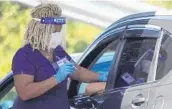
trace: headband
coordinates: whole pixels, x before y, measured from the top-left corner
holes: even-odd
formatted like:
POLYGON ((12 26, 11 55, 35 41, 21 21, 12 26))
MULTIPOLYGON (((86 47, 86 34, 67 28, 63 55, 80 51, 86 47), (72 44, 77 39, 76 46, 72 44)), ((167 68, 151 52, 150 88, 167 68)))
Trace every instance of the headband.
POLYGON ((66 24, 66 18, 64 17, 41 17, 41 19, 37 18, 31 18, 33 19, 40 22, 40 23, 45 24, 52 24, 61 25, 66 24))

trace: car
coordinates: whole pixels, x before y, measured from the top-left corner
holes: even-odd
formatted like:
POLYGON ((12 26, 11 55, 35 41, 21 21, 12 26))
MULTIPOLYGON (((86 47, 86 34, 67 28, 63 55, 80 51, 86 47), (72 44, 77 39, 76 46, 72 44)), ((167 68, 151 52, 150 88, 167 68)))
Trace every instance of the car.
MULTIPOLYGON (((78 94, 82 82, 75 80, 70 80, 68 91, 68 95, 69 101, 71 108, 80 109, 168 109, 172 108, 172 100, 171 96, 172 84, 172 66, 171 68, 172 60, 172 34, 171 36, 172 31, 171 27, 172 23, 172 16, 168 15, 164 15, 167 13, 145 12, 127 16, 115 22, 103 31, 104 32, 93 41, 82 54, 80 58, 77 63, 81 66, 95 71, 100 71, 102 68, 102 73, 107 70, 109 74, 105 89, 101 91, 95 93, 91 95, 82 94, 78 94), (111 55, 110 62, 106 62, 101 61, 102 57, 109 55, 111 55), (100 62, 104 63, 102 64, 100 62)), ((10 98, 12 102, 16 96, 11 96, 14 91, 14 86, 12 74, 10 73, 7 77, 0 82, 0 103, 10 98)), ((108 59, 104 59, 108 61, 108 59)))

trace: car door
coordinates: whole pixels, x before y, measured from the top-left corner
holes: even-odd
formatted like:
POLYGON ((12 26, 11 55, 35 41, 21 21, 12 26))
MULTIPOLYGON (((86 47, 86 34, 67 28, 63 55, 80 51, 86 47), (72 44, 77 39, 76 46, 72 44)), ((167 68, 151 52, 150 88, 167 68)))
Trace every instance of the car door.
MULTIPOLYGON (((155 56, 159 46, 158 45, 161 39, 160 37, 162 32, 163 31, 157 30, 148 30, 151 28, 145 28, 143 31, 143 33, 141 35, 142 38, 137 40, 141 41, 139 45, 139 47, 136 45, 130 49, 138 48, 139 54, 139 56, 135 61, 133 69, 135 77, 134 76, 135 81, 139 81, 139 79, 143 78, 144 80, 144 82, 137 82, 129 86, 129 88, 125 91, 123 99, 121 105, 121 109, 147 109, 147 106, 150 99, 150 92, 152 85, 153 84, 149 81, 152 81, 152 74, 154 71, 155 56), (152 38, 155 36, 152 34, 156 33, 157 31, 157 38, 152 38), (147 36, 148 34, 149 38, 144 38, 146 34, 147 36)), ((126 46, 128 45, 126 40, 126 46)), ((124 51, 122 52, 125 52, 125 48, 124 46, 124 51)), ((134 39, 132 43, 135 42, 134 39)), ((134 51, 136 53, 137 55, 137 51, 134 51)), ((132 52, 130 50, 131 54, 133 51, 132 52)), ((129 49, 131 48, 126 48, 129 49)), ((133 56, 136 57, 138 56, 133 56)), ((127 78, 126 79, 127 81, 127 78)))
POLYGON ((155 67, 155 71, 152 77, 153 77, 153 82, 150 94, 150 100, 148 105, 148 109, 171 109, 172 107, 172 103, 171 105, 172 100, 171 96, 172 84, 172 66, 171 68, 172 60, 172 56, 171 58, 172 52, 172 48, 171 50, 172 44, 172 36, 170 32, 164 31, 164 33, 160 45, 159 43, 160 48, 157 54, 157 56, 155 65, 158 65, 155 67))
MULTIPOLYGON (((142 67, 142 62, 137 63, 137 61, 139 61, 139 59, 141 59, 144 54, 145 53, 151 48, 154 48, 155 47, 156 39, 141 39, 141 40, 134 40, 132 39, 130 44, 130 40, 128 39, 126 40, 126 43, 124 47, 123 54, 122 56, 121 59, 123 59, 123 56, 125 58, 125 56, 124 55, 128 55, 128 53, 131 54, 134 52, 136 53, 136 55, 134 56, 130 56, 128 58, 130 58, 128 63, 128 61, 126 62, 127 64, 124 65, 121 65, 122 66, 122 70, 120 71, 120 73, 125 73, 123 75, 118 76, 119 79, 118 78, 116 84, 119 84, 114 87, 125 87, 126 85, 129 85, 128 88, 125 91, 121 105, 121 109, 134 109, 134 108, 138 108, 138 109, 145 109, 147 105, 146 99, 149 99, 149 92, 150 92, 151 84, 145 82, 147 82, 147 79, 148 79, 148 72, 144 72, 143 69, 140 68, 142 67), (125 76, 126 74, 130 74, 131 78, 134 78, 132 79, 131 80, 129 79, 130 78, 125 76), (144 81, 142 81, 140 84, 139 82, 137 83, 137 81, 139 81, 139 79, 143 78, 144 79, 144 81), (139 44, 140 45, 140 47, 137 47, 137 44, 139 44), (133 59, 137 57, 136 55, 138 55, 138 58, 137 59, 133 59), (134 83, 132 84, 132 80, 134 82, 136 81, 136 83, 134 83), (136 51, 132 49, 138 49, 136 51), (139 52, 140 51, 140 53, 137 54, 137 52, 139 52), (128 50, 132 50, 128 52, 128 50), (135 72, 131 74, 131 72, 135 72), (123 79, 125 82, 123 83, 123 79), (144 45, 147 44, 147 46, 144 45), (134 43, 135 41, 136 43, 134 43), (127 52, 127 54, 125 54, 127 52), (132 60, 131 58, 133 58, 132 60), (128 66, 127 64, 129 64, 128 66), (143 73, 145 73, 144 75, 143 73), (123 78, 122 80, 121 78, 123 78), (134 66, 131 66, 134 65, 134 66), (130 82, 131 81, 131 83, 130 82)), ((152 58, 149 60, 152 61, 152 58)), ((124 63, 121 61, 121 63, 120 64, 124 63)))
POLYGON ((149 83, 149 77, 151 73, 150 73, 152 68, 154 59, 153 60, 154 54, 154 50, 158 49, 157 48, 158 38, 160 34, 160 29, 155 29, 152 27, 148 28, 143 26, 139 27, 129 26, 124 35, 124 39, 123 39, 125 42, 123 46, 120 55, 116 57, 119 58, 119 62, 116 62, 116 64, 112 70, 115 71, 112 73, 116 74, 115 78, 114 87, 113 85, 114 90, 119 90, 114 93, 115 94, 110 94, 113 96, 109 96, 109 100, 107 99, 108 100, 103 103, 108 105, 103 105, 104 108, 100 109, 104 109, 108 107, 108 109, 146 109, 150 95, 151 83, 149 83), (116 94, 121 94, 117 104, 113 101, 115 101, 117 96, 116 94), (116 93, 119 92, 121 93, 116 93))

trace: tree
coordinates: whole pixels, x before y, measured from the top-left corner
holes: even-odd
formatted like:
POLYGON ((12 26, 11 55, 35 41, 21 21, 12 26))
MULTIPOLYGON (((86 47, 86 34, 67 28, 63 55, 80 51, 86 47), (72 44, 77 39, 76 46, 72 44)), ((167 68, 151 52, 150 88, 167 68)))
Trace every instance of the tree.
POLYGON ((170 0, 148 0, 149 3, 155 5, 169 9, 172 9, 172 1, 170 0))
POLYGON ((29 9, 21 10, 20 6, 15 4, 13 4, 9 2, 0 2, 0 38, 0 78, 4 77, 6 74, 6 73, 10 71, 11 67, 12 58, 16 51, 21 45, 22 40, 21 40, 25 30, 26 25, 30 18, 29 15, 29 9))

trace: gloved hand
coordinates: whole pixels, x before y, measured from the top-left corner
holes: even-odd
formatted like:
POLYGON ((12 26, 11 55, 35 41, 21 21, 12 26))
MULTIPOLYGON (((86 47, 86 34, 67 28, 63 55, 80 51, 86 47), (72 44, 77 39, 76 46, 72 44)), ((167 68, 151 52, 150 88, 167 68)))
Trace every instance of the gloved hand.
POLYGON ((73 73, 74 73, 75 69, 74 64, 72 63, 66 63, 64 64, 57 70, 55 75, 54 76, 56 79, 58 83, 60 83, 67 78, 67 76, 73 73))
POLYGON ((99 74, 98 80, 104 82, 106 82, 108 77, 108 73, 104 73, 106 74, 99 74))

